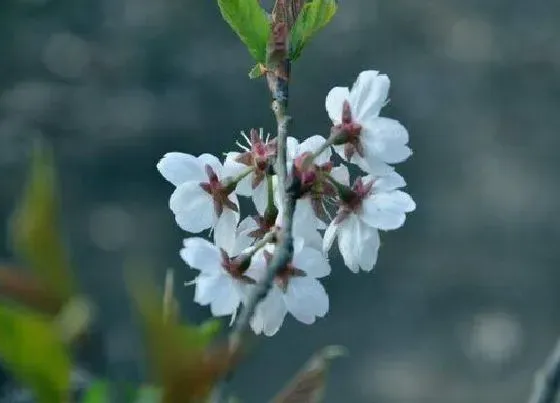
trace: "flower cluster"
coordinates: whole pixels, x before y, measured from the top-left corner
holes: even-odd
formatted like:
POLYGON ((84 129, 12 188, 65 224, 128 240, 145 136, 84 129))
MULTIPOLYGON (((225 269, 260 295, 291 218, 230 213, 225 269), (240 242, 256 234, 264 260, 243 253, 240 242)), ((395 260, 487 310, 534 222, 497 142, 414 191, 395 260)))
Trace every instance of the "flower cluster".
MULTIPOLYGON (((390 83, 388 77, 376 71, 363 71, 351 88, 335 87, 327 94, 325 107, 333 124, 328 138, 315 135, 300 143, 290 136, 286 143, 288 175, 298 188, 293 224, 294 252, 291 262, 277 272, 274 283, 266 296, 258 305, 250 325, 256 334, 273 335, 279 330, 288 312, 300 322, 310 324, 329 311, 329 298, 319 279, 330 274, 328 254, 336 240, 345 264, 352 272, 371 271, 376 263, 380 242, 379 232, 397 229, 404 224, 406 214, 415 210, 415 203, 409 195, 401 190, 405 182, 392 165, 406 160, 412 153, 408 145, 408 132, 398 121, 379 116, 382 107, 386 104, 390 83), (362 173, 351 182, 347 165, 357 165, 362 173)), ((237 143, 241 151, 227 153, 223 162, 208 153, 196 156, 175 152, 166 154, 156 166, 161 174, 176 187, 169 204, 178 225, 187 232, 198 233, 210 229, 213 233, 213 243, 199 237, 187 238, 180 253, 185 262, 199 273, 192 282, 195 286, 195 303, 209 305, 213 316, 231 316, 233 320, 239 307, 245 303, 254 285, 262 279, 275 249, 278 231, 282 228, 282 197, 279 193, 274 168, 277 150, 277 140, 264 135, 262 130, 251 130, 249 135, 242 133, 246 144, 237 143), (241 219, 238 196, 251 197, 255 213, 241 219)))

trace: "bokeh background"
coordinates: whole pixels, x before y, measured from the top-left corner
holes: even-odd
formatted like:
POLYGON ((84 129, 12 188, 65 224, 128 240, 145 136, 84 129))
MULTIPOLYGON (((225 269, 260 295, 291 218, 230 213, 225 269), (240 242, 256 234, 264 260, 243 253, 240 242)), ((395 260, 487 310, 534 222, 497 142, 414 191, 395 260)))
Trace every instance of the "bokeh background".
MULTIPOLYGON (((353 275, 335 257, 334 274, 326 280, 332 307, 328 317, 309 327, 289 319, 277 336, 258 342, 252 359, 239 370, 233 386, 244 401, 261 403, 274 394, 294 371, 318 348, 332 343, 348 346, 351 355, 335 363, 330 379, 327 402, 444 403, 526 402, 533 376, 560 333, 558 180, 560 139, 560 3, 551 1, 503 0, 342 0, 335 20, 311 42, 293 70, 291 104, 294 120, 293 135, 301 139, 314 133, 328 134, 329 122, 324 109, 324 97, 334 85, 350 85, 360 71, 373 68, 388 73, 392 80, 391 99, 383 114, 400 120, 409 128, 414 156, 400 168, 419 207, 401 230, 385 234, 376 273, 353 275)), ((123 263, 131 257, 162 274, 173 266, 181 283, 194 277, 177 256, 185 234, 177 228, 167 205, 171 189, 154 168, 159 158, 167 151, 220 153, 233 148, 239 131, 254 127, 275 128, 265 82, 247 80, 251 58, 220 16, 215 0, 3 0, 0 8, 0 215, 6 221, 21 190, 33 138, 46 137, 54 146, 61 175, 64 223, 84 289, 98 300, 105 337, 103 352, 91 350, 91 367, 119 379, 136 379, 144 374, 139 361, 140 341, 123 287, 123 263)), ((177 287, 184 315, 195 322, 210 314, 192 303, 193 288, 177 287)), ((2 256, 12 256, 2 234, 2 256)))

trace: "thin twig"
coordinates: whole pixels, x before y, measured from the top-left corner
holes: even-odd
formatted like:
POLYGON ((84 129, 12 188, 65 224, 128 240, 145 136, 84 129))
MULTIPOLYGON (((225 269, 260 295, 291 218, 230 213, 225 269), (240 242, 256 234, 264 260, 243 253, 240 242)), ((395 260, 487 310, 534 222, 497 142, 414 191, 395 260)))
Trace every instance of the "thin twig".
POLYGON ((536 374, 532 393, 528 403, 555 403, 559 394, 560 388, 560 341, 559 339, 554 349, 548 358, 543 368, 536 374))

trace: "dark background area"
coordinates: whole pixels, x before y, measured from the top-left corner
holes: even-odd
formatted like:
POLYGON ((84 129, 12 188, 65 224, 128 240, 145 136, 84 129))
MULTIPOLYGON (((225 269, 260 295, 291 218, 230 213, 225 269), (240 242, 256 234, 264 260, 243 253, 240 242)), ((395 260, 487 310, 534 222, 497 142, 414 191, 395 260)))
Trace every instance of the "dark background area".
MULTIPOLYGON (((323 100, 332 86, 350 85, 361 70, 378 69, 392 78, 391 102, 383 114, 400 120, 409 129, 414 156, 399 168, 418 207, 401 230, 385 234, 376 273, 352 275, 334 252, 333 275, 325 281, 331 300, 331 313, 310 327, 289 320, 274 338, 260 340, 251 359, 239 371, 233 386, 245 402, 265 402, 316 349, 331 343, 348 346, 351 356, 336 362, 330 377, 328 401, 406 403, 525 402, 536 369, 552 347, 560 329, 558 284, 560 227, 558 178, 560 138, 560 3, 551 1, 505 0, 342 0, 335 20, 311 42, 294 68, 291 92, 293 135, 301 139, 313 134, 327 134, 330 127, 323 100)), ((22 187, 32 140, 40 135, 53 143, 61 176, 64 223, 83 288, 99 302, 106 349, 93 366, 117 378, 134 379, 143 375, 137 360, 140 343, 123 286, 123 264, 131 258, 163 275, 167 267, 174 267, 181 283, 193 278, 178 255, 185 234, 177 228, 167 204, 172 188, 158 173, 154 165, 166 151, 216 154, 233 149, 239 131, 254 127, 275 128, 266 83, 247 79, 252 59, 220 16, 215 0, 3 0, 0 9, 0 214, 6 222, 22 187)), ((209 311, 192 303, 193 288, 177 287, 184 315, 195 322, 208 317, 209 311)), ((3 234, 2 256, 11 256, 3 234)))

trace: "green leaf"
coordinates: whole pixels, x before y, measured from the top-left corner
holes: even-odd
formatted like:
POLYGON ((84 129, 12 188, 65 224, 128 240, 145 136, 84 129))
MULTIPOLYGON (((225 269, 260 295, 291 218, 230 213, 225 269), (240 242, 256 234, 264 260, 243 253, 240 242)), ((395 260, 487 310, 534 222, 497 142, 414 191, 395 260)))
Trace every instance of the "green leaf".
POLYGON ((65 402, 69 391, 71 364, 69 354, 52 323, 45 317, 20 308, 0 305, 0 358, 15 377, 33 391, 37 402, 44 403, 65 402))
POLYGON ((270 25, 267 14, 260 5, 258 0, 218 0, 218 4, 222 15, 225 20, 246 46, 253 58, 258 62, 264 62, 266 55, 266 48, 270 30, 270 25))
POLYGON ((328 24, 335 14, 337 10, 337 4, 336 0, 313 0, 305 4, 291 30, 290 49, 290 59, 293 61, 299 58, 303 49, 309 41, 317 32, 328 24))
MULTIPOLYGON (((133 386, 127 387, 127 392, 126 403, 160 403, 162 393, 160 389, 150 385, 140 386, 141 387, 133 386)), ((111 401, 110 396, 110 384, 105 380, 98 380, 92 384, 86 393, 81 403, 108 403, 111 401)))
POLYGON ((52 155, 50 149, 39 143, 34 149, 29 176, 24 194, 18 209, 15 213, 12 221, 11 236, 13 245, 16 252, 34 271, 39 279, 53 296, 64 302, 73 294, 73 284, 68 256, 59 228, 57 181, 52 155))
POLYGON ((82 403, 104 403, 109 402, 109 395, 108 382, 99 380, 94 382, 90 387, 83 398, 82 403))
POLYGON ((174 403, 178 401, 185 403, 197 403, 206 398, 214 383, 228 371, 232 364, 235 352, 230 349, 228 345, 207 346, 213 339, 217 331, 217 325, 212 322, 207 322, 200 327, 186 324, 180 324, 174 320, 170 320, 163 315, 163 300, 156 291, 153 282, 144 277, 136 271, 128 276, 127 284, 140 314, 148 351, 149 366, 162 389, 162 403, 174 403))
POLYGON ((260 77, 263 76, 264 73, 263 66, 262 64, 258 63, 250 70, 248 74, 250 79, 255 79, 260 77))

